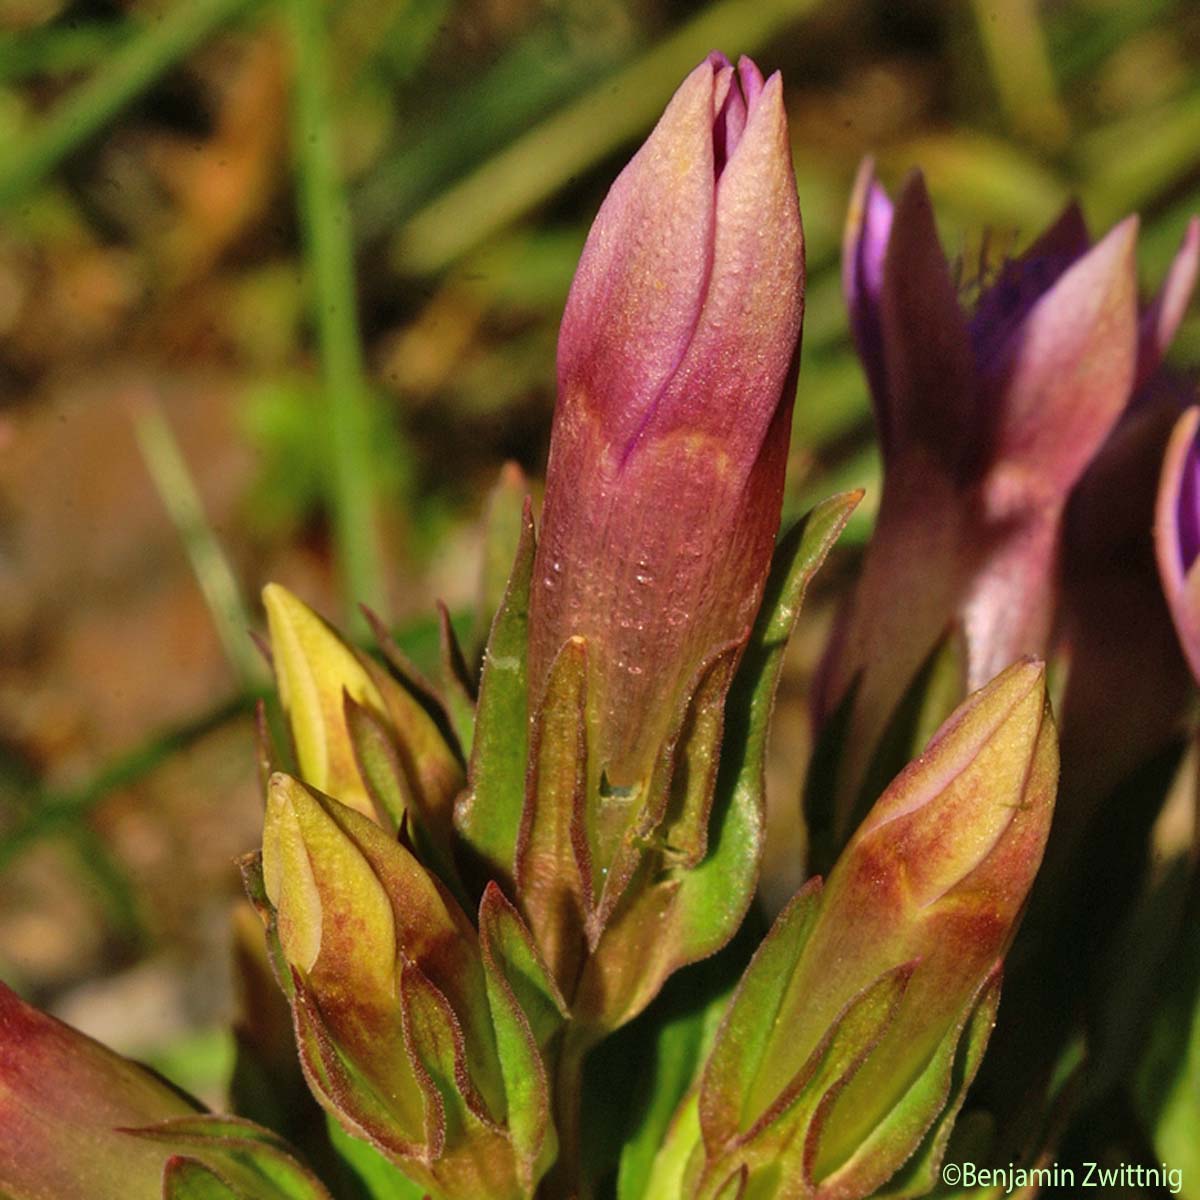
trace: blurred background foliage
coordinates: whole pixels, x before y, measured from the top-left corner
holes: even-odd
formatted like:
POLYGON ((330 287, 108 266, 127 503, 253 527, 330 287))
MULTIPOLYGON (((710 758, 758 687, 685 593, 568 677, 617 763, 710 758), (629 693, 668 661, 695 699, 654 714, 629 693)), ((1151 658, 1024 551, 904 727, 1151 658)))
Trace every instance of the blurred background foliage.
MULTIPOLYGON (((480 584, 480 515, 503 462, 515 459, 537 483, 549 438, 556 325, 586 229, 610 181, 685 73, 713 46, 783 70, 809 254, 808 316, 787 505, 790 515, 835 490, 866 485, 869 495, 798 639, 777 720, 767 904, 777 904, 800 880, 798 794, 809 738, 803 698, 837 589, 869 532, 879 470, 864 382, 849 344, 837 268, 849 184, 862 154, 873 153, 889 186, 917 163, 925 170, 966 298, 1077 193, 1096 233, 1130 210, 1143 214, 1141 264, 1147 289, 1158 281, 1200 197, 1200 4, 1180 0, 383 0, 0 0, 0 978, 123 1051, 145 1057, 217 1103, 232 1061, 229 915, 238 887, 232 861, 260 835, 249 710, 268 680, 245 630, 261 626, 257 590, 277 578, 341 623, 359 622, 354 600, 385 612, 414 657, 437 669, 436 598, 466 618, 480 584)), ((1200 314, 1192 313, 1172 353, 1182 363, 1200 358, 1200 314)))

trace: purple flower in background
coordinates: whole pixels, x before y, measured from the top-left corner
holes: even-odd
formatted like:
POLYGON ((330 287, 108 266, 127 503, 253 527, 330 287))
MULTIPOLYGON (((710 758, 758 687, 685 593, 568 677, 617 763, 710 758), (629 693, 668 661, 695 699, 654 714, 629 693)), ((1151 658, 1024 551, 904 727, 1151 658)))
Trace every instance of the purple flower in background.
POLYGON ((536 704, 557 653, 573 635, 585 638, 600 765, 613 785, 631 787, 647 778, 677 712, 709 665, 745 641, 757 609, 780 514, 803 304, 803 242, 779 75, 764 79, 746 57, 734 68, 721 54, 712 54, 684 81, 649 138, 612 186, 591 230, 565 309, 558 350, 558 394, 531 605, 530 690, 536 704))

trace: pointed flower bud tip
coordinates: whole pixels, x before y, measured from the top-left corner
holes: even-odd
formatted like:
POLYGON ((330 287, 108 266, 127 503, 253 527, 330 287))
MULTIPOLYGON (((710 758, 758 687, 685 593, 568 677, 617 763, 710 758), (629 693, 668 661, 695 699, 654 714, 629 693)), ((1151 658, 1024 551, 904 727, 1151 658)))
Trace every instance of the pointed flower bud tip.
POLYGON ((267 615, 280 698, 290 726, 300 772, 306 781, 368 815, 374 810, 359 773, 344 716, 344 695, 375 713, 384 712, 384 701, 359 656, 324 620, 283 586, 270 582, 261 593, 267 615))
POLYGON ((567 303, 559 339, 558 394, 532 600, 530 696, 538 697, 557 652, 572 634, 586 637, 594 655, 600 753, 610 781, 627 786, 646 774, 683 689, 715 650, 746 635, 757 607, 779 518, 803 299, 803 244, 779 77, 765 80, 748 58, 735 66, 713 53, 686 78, 648 139, 611 188, 589 235, 567 303))

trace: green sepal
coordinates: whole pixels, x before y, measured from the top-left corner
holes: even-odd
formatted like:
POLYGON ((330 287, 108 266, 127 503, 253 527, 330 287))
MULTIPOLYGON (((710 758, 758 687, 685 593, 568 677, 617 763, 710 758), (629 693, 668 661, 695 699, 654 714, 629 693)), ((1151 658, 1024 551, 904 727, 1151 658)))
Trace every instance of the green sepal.
POLYGON ((447 998, 417 966, 406 963, 401 973, 399 988, 405 1041, 417 1072, 433 1082, 442 1116, 442 1137, 447 1147, 463 1139, 479 1124, 494 1128, 496 1122, 471 1081, 467 1063, 463 1030, 447 998))
POLYGON ((685 722, 675 749, 668 808, 658 836, 666 863, 689 871, 703 860, 707 851, 710 818, 721 752, 726 697, 738 660, 740 647, 732 646, 718 654, 692 695, 685 722))
POLYGON ((748 966, 730 1004, 705 1068, 699 1096, 699 1112, 706 1146, 713 1151, 737 1139, 747 1128, 745 1117, 752 1083, 758 1072, 794 972, 819 911, 823 881, 814 877, 798 892, 780 914, 748 966))
POLYGON ((344 694, 346 726, 363 783, 376 809, 378 824, 414 847, 416 855, 462 902, 465 894, 454 863, 452 846, 446 839, 446 828, 430 829, 422 818, 421 809, 401 763, 395 744, 384 726, 369 709, 357 704, 349 694, 344 694))
POLYGON ((374 807, 377 822, 384 828, 394 834, 398 831, 406 813, 412 811, 415 804, 412 789, 405 775, 393 740, 381 720, 368 708, 358 703, 349 692, 343 692, 344 717, 359 774, 374 807))
POLYGON ((414 1065, 435 1092, 441 1136, 430 1163, 430 1170, 443 1192, 460 1200, 527 1200, 529 1194, 518 1181, 513 1149, 506 1131, 499 1125, 473 1085, 467 1065, 463 1031, 447 999, 415 965, 405 965, 400 978, 400 996, 404 1019, 404 1038, 414 1065))
POLYGON ((440 701, 416 674, 407 670, 407 663, 374 616, 368 615, 392 670, 345 641, 323 618, 281 586, 272 583, 264 589, 280 695, 286 709, 302 778, 365 815, 374 815, 374 806, 358 771, 345 722, 344 693, 375 714, 393 740, 423 824, 448 844, 453 801, 463 783, 462 756, 440 701))
POLYGON ((368 1142, 348 1133, 337 1120, 327 1115, 326 1121, 331 1144, 341 1162, 344 1173, 352 1179, 351 1187, 357 1186, 356 1196, 364 1200, 423 1200, 427 1195, 427 1188, 413 1180, 392 1161, 368 1142))
POLYGON ((724 813, 714 808, 708 856, 694 870, 683 873, 677 902, 681 963, 695 961, 723 945, 738 927, 753 896, 757 880, 765 818, 765 764, 767 736, 785 650, 795 628, 809 583, 819 570, 863 495, 861 490, 837 495, 816 506, 782 537, 775 553, 759 613, 726 705, 724 742, 717 784, 717 798, 729 797, 724 813))
POLYGON ((530 593, 535 549, 535 538, 531 504, 526 498, 515 557, 504 600, 496 614, 484 655, 471 756, 468 788, 455 806, 454 823, 464 848, 482 882, 493 879, 508 887, 512 881, 524 803, 528 731, 527 660, 530 593))
POLYGON ((490 1106, 497 1106, 502 1090, 475 928, 448 889, 433 876, 406 849, 365 818, 329 798, 317 796, 317 801, 367 862, 391 902, 397 948, 408 961, 415 963, 447 998, 464 1027, 472 1078, 490 1106))
POLYGON ((479 913, 479 933, 481 952, 485 967, 501 974, 527 1019, 538 1049, 544 1050, 569 1016, 567 1004, 537 945, 515 906, 510 903, 497 884, 491 883, 485 890, 479 913))
POLYGON ((749 1176, 749 1171, 747 1165, 743 1165, 732 1173, 715 1194, 714 1200, 742 1200, 746 1193, 749 1176))
MULTIPOLYGON (((915 964, 907 962, 889 971, 854 995, 789 1084, 760 1116, 744 1131, 720 1145, 705 1136, 702 1171, 699 1156, 694 1156, 687 1179, 698 1200, 716 1200, 719 1190, 714 1181, 726 1179, 731 1166, 746 1166, 755 1194, 780 1200, 800 1200, 816 1190, 811 1174, 822 1129, 837 1096, 864 1063, 895 1020, 915 964)), ((705 1092, 722 1085, 706 1071, 701 1090, 702 1122, 705 1092)))
POLYGON ((603 1028, 614 1029, 639 1013, 676 969, 710 955, 726 943, 743 920, 757 883, 765 821, 765 757, 766 739, 784 651, 798 618, 807 587, 837 540, 862 494, 854 491, 826 499, 786 533, 777 546, 758 616, 726 701, 721 759, 708 827, 706 856, 696 867, 646 871, 647 881, 615 912, 586 968, 575 1003, 580 1017, 603 1028))
POLYGON ((290 1147, 275 1134, 236 1117, 199 1115, 168 1120, 151 1126, 122 1131, 140 1139, 161 1142, 176 1153, 163 1170, 163 1200, 226 1200, 230 1196, 243 1200, 329 1200, 329 1193, 311 1172, 300 1165, 290 1147))
MULTIPOLYGON (((981 1064, 996 1019, 1003 973, 999 964, 993 973, 985 980, 963 1023, 949 1031, 931 1062, 889 1118, 855 1156, 870 1168, 872 1148, 890 1137, 892 1144, 890 1161, 894 1164, 910 1152, 911 1133, 901 1134, 893 1117, 906 1110, 913 1125, 923 1107, 933 1108, 934 1098, 943 1096, 939 1111, 915 1150, 883 1187, 872 1192, 874 1200, 913 1200, 930 1192, 940 1181, 940 1171, 955 1124, 969 1088, 981 1064)), ((846 1174, 841 1170, 821 1184, 840 1182, 846 1174)), ((855 1182, 865 1182, 863 1174, 854 1176, 855 1182)))
POLYGON ((550 1113, 550 1088, 544 1050, 565 1019, 566 1009, 527 929, 494 882, 485 890, 480 913, 480 938, 488 995, 505 1089, 507 1126, 515 1154, 519 1179, 530 1196, 557 1153, 557 1139, 550 1113))
POLYGON ((214 1172, 195 1159, 175 1155, 168 1161, 164 1170, 162 1190, 162 1200, 260 1200, 275 1200, 275 1196, 262 1193, 252 1196, 234 1190, 214 1172))
POLYGON ((527 792, 516 853, 515 883, 524 915, 553 976, 564 993, 571 992, 585 953, 585 934, 592 908, 593 888, 586 822, 589 783, 588 658, 585 640, 575 637, 564 643, 549 672, 545 693, 537 711, 531 732, 527 792))
POLYGON ((315 996, 295 971, 291 991, 297 1048, 306 1080, 317 1101, 353 1135, 363 1139, 397 1162, 424 1162, 439 1150, 441 1137, 436 1094, 424 1077, 413 1070, 405 1047, 399 1018, 387 1046, 389 1057, 403 1062, 409 1079, 390 1091, 377 1085, 339 1048, 323 1017, 315 996), (418 1110, 416 1115, 396 1107, 402 1099, 418 1110))

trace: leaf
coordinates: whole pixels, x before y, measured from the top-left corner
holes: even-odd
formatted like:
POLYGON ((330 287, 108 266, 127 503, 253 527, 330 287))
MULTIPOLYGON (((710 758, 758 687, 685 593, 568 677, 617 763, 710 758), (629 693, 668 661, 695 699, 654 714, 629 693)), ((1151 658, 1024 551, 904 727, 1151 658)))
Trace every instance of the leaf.
POLYGON ((504 600, 493 623, 484 658, 469 775, 469 789, 456 807, 454 821, 459 835, 473 859, 484 882, 492 878, 504 885, 511 884, 525 798, 525 777, 528 736, 527 659, 529 608, 535 541, 531 504, 526 498, 515 559, 504 600))
POLYGON ((702 1145, 697 1090, 692 1090, 684 1099, 671 1122, 662 1145, 655 1156, 643 1188, 639 1191, 628 1191, 624 1181, 627 1177, 623 1169, 621 1189, 618 1194, 618 1200, 675 1200, 686 1196, 685 1185, 689 1164, 702 1145))
MULTIPOLYGON (((745 926, 736 940, 719 955, 684 970, 670 980, 651 1008, 616 1038, 636 1056, 636 1074, 625 1087, 639 1087, 644 1079, 644 1093, 638 1098, 636 1122, 626 1121, 627 1131, 620 1154, 617 1200, 652 1200, 659 1195, 681 1195, 677 1187, 673 1193, 653 1189, 659 1170, 657 1163, 671 1154, 666 1148, 672 1139, 689 1135, 674 1133, 681 1106, 686 1107, 685 1097, 697 1091, 698 1077, 728 1007, 745 954, 738 942, 749 940, 745 926), (641 1041, 627 1041, 647 1027, 641 1041)), ((683 1159, 678 1168, 682 1170, 691 1146, 685 1151, 679 1146, 674 1153, 683 1159)), ((698 1119, 691 1142, 699 1142, 698 1119)))
POLYGON ((1190 910, 1183 924, 1175 957, 1165 965, 1161 990, 1148 1042, 1135 1075, 1132 1089, 1135 1108, 1150 1131, 1154 1148, 1165 1162, 1180 1170, 1185 1181, 1200 1178, 1200 1151, 1195 1134, 1200 1125, 1200 940, 1196 937, 1198 910, 1194 886, 1190 910))
POLYGON ((426 1189, 412 1180, 388 1159, 367 1142, 348 1134, 337 1121, 329 1118, 327 1122, 330 1139, 336 1152, 363 1190, 363 1200, 424 1200, 427 1194, 426 1189))

